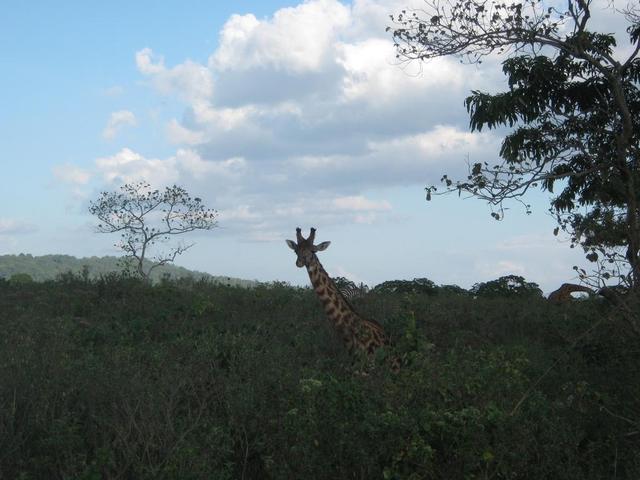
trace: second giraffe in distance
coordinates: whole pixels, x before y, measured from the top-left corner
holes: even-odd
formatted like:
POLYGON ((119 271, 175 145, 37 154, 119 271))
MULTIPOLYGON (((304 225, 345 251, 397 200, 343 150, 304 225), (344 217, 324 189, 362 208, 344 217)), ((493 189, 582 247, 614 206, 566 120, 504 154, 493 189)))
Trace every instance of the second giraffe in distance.
MULTIPOLYGON (((333 281, 319 261, 316 252, 325 250, 329 245, 329 240, 314 246, 315 234, 315 228, 311 228, 309 237, 305 239, 301 233, 301 228, 296 228, 296 241, 286 240, 287 244, 297 255, 296 265, 300 268, 306 267, 311 282, 315 292, 323 305, 325 313, 350 353, 355 354, 361 351, 370 356, 379 348, 389 344, 388 336, 380 324, 372 320, 365 319, 357 313, 340 292, 333 281)), ((391 367, 395 372, 400 368, 398 359, 392 359, 391 367)))
POLYGON ((594 294, 593 290, 590 288, 582 285, 578 285, 569 283, 563 283, 561 287, 554 291, 550 293, 548 297, 548 301, 552 303, 559 304, 567 303, 573 299, 570 293, 579 292, 587 292, 590 296, 594 294))

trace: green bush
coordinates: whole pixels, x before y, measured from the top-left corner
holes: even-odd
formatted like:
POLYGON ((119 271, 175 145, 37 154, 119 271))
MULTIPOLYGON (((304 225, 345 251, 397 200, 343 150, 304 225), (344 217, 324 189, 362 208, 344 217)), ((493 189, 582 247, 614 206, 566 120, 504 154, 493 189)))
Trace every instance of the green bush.
POLYGON ((640 478, 640 379, 637 342, 614 317, 572 346, 576 338, 608 311, 608 307, 589 300, 558 309, 540 298, 519 296, 479 298, 451 293, 374 292, 358 302, 363 313, 382 322, 395 340, 391 352, 404 362, 400 373, 392 374, 381 357, 372 368, 350 359, 333 333, 312 291, 277 283, 246 290, 194 280, 164 281, 154 287, 133 278, 109 276, 96 280, 70 274, 56 281, 22 284, 0 281, 0 478, 49 479, 246 479, 339 478, 433 479, 469 478, 528 479, 640 478))

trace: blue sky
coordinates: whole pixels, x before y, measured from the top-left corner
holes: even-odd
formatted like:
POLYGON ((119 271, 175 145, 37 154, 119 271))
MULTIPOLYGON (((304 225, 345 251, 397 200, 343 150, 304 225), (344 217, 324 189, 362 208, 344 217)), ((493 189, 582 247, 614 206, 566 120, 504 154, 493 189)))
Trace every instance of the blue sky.
MULTIPOLYGON (((466 161, 495 160, 501 132, 470 133, 463 101, 471 89, 498 90, 504 85, 495 59, 481 68, 462 65, 449 58, 422 65, 397 66, 386 27, 389 15, 407 5, 399 0, 306 1, 16 2, 4 6, 0 18, 0 158, 4 180, 0 192, 0 253, 65 254, 82 256, 118 254, 112 237, 95 233, 87 204, 102 190, 114 190, 127 181, 146 180, 159 187, 177 182, 220 211, 219 229, 191 236, 196 245, 175 263, 214 274, 305 284, 308 280, 283 240, 294 236, 296 226, 318 228, 317 240, 332 240, 332 246, 320 257, 329 272, 373 285, 391 279, 426 277, 438 283, 455 283, 465 287, 513 272, 541 285, 546 292, 575 277, 570 266, 583 263, 581 254, 551 234, 555 222, 547 215, 547 195, 535 192, 527 199, 535 208, 530 217, 516 204, 501 223, 490 219, 488 206, 477 200, 439 197, 427 204, 423 186, 437 182, 443 173, 464 175, 466 161)), ((610 11, 602 13, 603 22, 610 22, 610 11)))

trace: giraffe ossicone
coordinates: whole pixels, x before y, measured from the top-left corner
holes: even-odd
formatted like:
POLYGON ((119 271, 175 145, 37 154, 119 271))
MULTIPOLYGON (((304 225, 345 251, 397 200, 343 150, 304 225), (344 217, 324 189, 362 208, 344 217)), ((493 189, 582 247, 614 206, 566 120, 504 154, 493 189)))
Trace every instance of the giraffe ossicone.
MULTIPOLYGON (((305 239, 299 226, 296 230, 296 241, 286 240, 287 245, 297 254, 296 265, 300 268, 305 267, 315 292, 322 304, 327 317, 350 353, 355 354, 362 352, 369 356, 373 354, 379 348, 389 344, 389 338, 381 325, 373 320, 366 319, 356 312, 339 290, 318 259, 316 253, 325 250, 330 244, 329 240, 316 245, 314 244, 316 229, 311 227, 309 236, 305 239)), ((399 359, 393 358, 391 362, 391 368, 396 372, 399 368, 399 359)))

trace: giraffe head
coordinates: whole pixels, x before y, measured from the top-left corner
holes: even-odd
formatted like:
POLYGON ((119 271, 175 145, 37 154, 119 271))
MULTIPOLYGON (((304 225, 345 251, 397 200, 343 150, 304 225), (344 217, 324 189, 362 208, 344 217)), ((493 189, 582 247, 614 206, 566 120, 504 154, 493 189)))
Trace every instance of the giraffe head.
POLYGON ((309 266, 309 265, 314 257, 316 252, 325 250, 329 246, 330 242, 328 241, 323 242, 318 245, 313 245, 316 228, 311 228, 309 237, 307 239, 303 238, 299 226, 296 230, 297 243, 291 240, 286 240, 289 247, 296 252, 297 256, 296 264, 298 267, 309 266))

